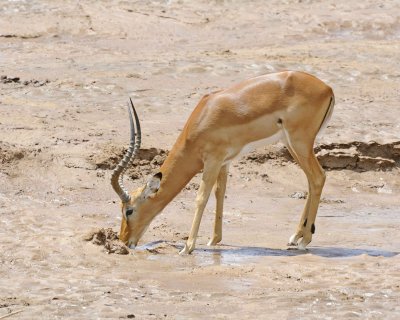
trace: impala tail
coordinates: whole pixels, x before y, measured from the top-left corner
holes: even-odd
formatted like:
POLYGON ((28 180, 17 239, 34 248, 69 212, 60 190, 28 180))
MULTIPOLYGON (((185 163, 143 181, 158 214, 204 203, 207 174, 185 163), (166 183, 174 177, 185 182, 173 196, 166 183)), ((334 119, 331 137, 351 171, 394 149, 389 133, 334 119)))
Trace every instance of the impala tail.
POLYGON ((326 128, 329 121, 332 115, 335 103, 335 98, 334 94, 332 94, 329 105, 322 122, 320 128, 318 132, 318 135, 326 128))

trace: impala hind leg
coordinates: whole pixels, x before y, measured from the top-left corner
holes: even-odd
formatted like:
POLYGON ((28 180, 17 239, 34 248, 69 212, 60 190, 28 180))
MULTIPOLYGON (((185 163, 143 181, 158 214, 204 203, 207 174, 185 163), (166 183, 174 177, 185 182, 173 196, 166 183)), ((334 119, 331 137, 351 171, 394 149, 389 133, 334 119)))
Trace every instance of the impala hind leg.
POLYGON ((309 190, 306 202, 299 224, 295 233, 289 238, 289 245, 298 245, 298 249, 305 249, 312 239, 312 235, 315 231, 315 222, 321 195, 325 180, 325 173, 318 161, 313 151, 313 143, 305 143, 302 141, 297 141, 293 138, 287 146, 290 152, 303 170, 307 177, 309 190))
MULTIPOLYGON (((302 238, 303 234, 303 230, 299 227, 302 222, 304 228, 304 224, 307 220, 308 215, 309 211, 310 201, 310 187, 309 185, 308 192, 308 193, 305 205, 300 219, 300 223, 296 232, 296 233, 291 236, 288 243, 289 246, 297 246, 297 243, 300 238, 302 238)), ((303 168, 301 167, 301 163, 297 156, 295 152, 292 148, 291 145, 287 144, 286 146, 289 151, 289 152, 294 159, 295 161, 303 170, 305 172, 303 168)))
POLYGON ((196 199, 196 209, 194 218, 189 236, 184 248, 180 252, 180 254, 190 254, 194 250, 195 246, 196 239, 198 234, 199 228, 203 213, 211 192, 214 184, 216 181, 221 168, 221 162, 206 162, 204 168, 202 178, 196 199))
POLYGON ((213 235, 208 244, 209 246, 218 244, 222 239, 222 226, 223 210, 223 206, 226 188, 228 172, 228 165, 226 165, 221 168, 217 180, 215 184, 216 209, 215 216, 215 221, 214 226, 213 235))

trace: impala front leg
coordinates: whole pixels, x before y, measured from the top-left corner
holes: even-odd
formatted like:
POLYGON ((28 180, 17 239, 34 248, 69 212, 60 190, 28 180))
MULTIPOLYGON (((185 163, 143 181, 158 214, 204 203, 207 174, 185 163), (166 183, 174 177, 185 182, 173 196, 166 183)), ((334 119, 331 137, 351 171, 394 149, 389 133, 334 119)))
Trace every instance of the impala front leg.
POLYGON ((228 165, 224 165, 221 169, 216 182, 215 187, 216 206, 215 221, 214 226, 213 235, 208 244, 209 246, 218 244, 222 239, 222 230, 223 208, 224 200, 226 188, 228 171, 228 165))
POLYGON ((216 180, 221 167, 220 163, 216 164, 207 164, 205 165, 201 183, 196 199, 196 209, 194 218, 189 236, 184 248, 180 252, 180 254, 190 254, 194 250, 195 246, 196 239, 198 234, 199 228, 203 213, 211 192, 214 184, 216 180))

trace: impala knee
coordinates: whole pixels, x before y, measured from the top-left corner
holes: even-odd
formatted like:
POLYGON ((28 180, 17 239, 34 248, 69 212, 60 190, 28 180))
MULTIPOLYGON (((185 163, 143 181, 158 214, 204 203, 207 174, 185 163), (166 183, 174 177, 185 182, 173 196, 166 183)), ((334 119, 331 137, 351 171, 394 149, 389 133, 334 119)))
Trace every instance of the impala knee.
POLYGON ((326 180, 326 175, 324 171, 323 170, 320 174, 316 175, 310 184, 310 185, 314 192, 320 195, 321 193, 326 180))
POLYGON ((326 175, 325 171, 322 170, 320 174, 320 183, 322 187, 324 186, 326 179, 326 175))
POLYGON ((207 198, 205 194, 203 193, 205 192, 200 192, 197 196, 195 200, 197 206, 201 206, 205 203, 207 198))

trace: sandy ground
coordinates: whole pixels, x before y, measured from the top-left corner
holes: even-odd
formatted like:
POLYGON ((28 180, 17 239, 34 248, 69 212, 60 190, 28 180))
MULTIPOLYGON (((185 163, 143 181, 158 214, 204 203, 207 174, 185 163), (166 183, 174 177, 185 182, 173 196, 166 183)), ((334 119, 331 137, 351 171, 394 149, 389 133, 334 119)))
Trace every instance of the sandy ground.
POLYGON ((400 319, 400 104, 400 3, 396 1, 152 1, 2 1, 0 5, 0 285, 0 315, 14 319, 400 319), (259 150, 233 164, 228 184, 222 245, 212 248, 205 246, 211 234, 215 200, 211 199, 204 216, 197 248, 190 256, 178 256, 191 225, 198 177, 155 219, 136 250, 126 255, 108 254, 105 248, 84 240, 89 232, 103 228, 118 230, 120 219, 118 199, 109 185, 110 172, 129 139, 126 105, 128 95, 134 99, 143 127, 143 157, 129 173, 128 185, 131 189, 140 186, 169 150, 194 106, 203 94, 253 76, 286 69, 303 70, 318 76, 334 88, 337 101, 332 121, 318 141, 319 157, 328 171, 314 239, 306 253, 286 249, 286 242, 296 227, 304 202, 302 192, 307 189, 305 177, 297 165, 288 159, 281 145, 259 150))

